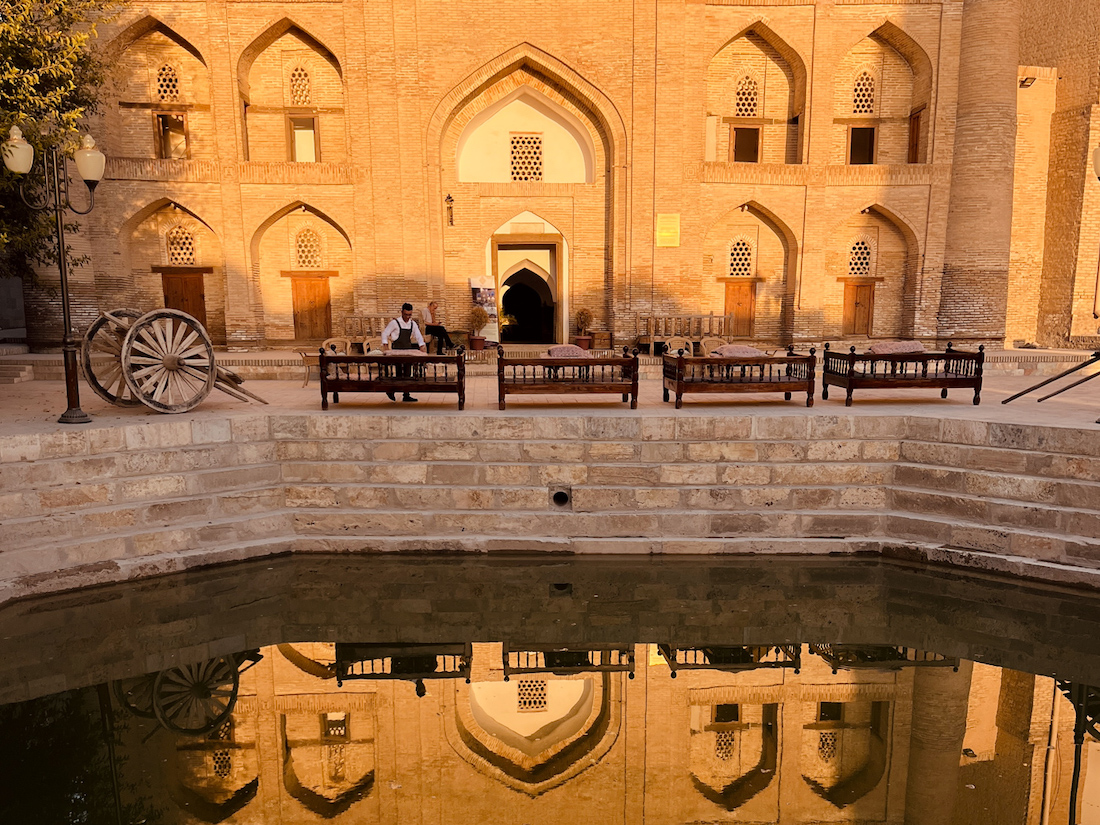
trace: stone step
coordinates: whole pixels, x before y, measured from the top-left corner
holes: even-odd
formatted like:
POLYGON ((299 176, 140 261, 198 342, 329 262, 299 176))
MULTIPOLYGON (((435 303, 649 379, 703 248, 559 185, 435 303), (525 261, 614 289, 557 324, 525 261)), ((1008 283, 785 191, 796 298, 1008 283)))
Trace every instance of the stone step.
POLYGON ((0 384, 11 384, 25 382, 34 380, 34 376, 33 367, 26 365, 12 365, 0 363, 0 384))

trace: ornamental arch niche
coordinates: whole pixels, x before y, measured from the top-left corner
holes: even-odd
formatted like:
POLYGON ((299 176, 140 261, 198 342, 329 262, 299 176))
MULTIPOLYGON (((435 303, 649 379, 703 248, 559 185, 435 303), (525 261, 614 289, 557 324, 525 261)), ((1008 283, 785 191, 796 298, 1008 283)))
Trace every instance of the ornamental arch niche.
POLYGON ((853 45, 840 61, 834 73, 834 135, 830 151, 830 163, 873 163, 890 164, 925 163, 930 159, 929 142, 933 85, 933 68, 927 53, 915 40, 892 22, 886 21, 853 45), (870 137, 871 157, 856 157, 866 137, 870 137), (861 130, 863 135, 853 134, 853 130, 861 130))
POLYGON ((355 300, 352 273, 352 250, 348 234, 338 222, 317 208, 299 201, 285 206, 271 215, 256 229, 251 242, 252 273, 261 294, 263 320, 266 340, 274 343, 317 342, 344 328, 344 319, 353 314, 355 300))
POLYGON ((120 271, 129 273, 129 279, 112 279, 97 273, 97 294, 110 297, 107 306, 101 304, 99 308, 105 310, 120 306, 129 306, 142 310, 163 307, 179 309, 196 317, 205 326, 215 344, 226 343, 226 280, 222 246, 218 234, 198 214, 174 200, 162 199, 148 205, 123 222, 119 229, 120 250, 123 261, 120 271))
MULTIPOLYGON (((440 231, 432 232, 434 270, 442 274, 442 290, 453 307, 470 306, 470 278, 494 283, 493 258, 483 253, 503 219, 527 212, 540 216, 541 225, 551 225, 569 242, 563 266, 571 275, 555 299, 558 307, 585 305, 595 314, 597 329, 633 326, 625 320, 612 317, 613 296, 626 285, 615 283, 615 273, 625 271, 626 132, 620 115, 609 99, 569 66, 528 44, 522 44, 475 70, 440 101, 429 124, 427 139, 435 169, 430 170, 429 210, 440 231)), ((564 341, 566 321, 559 308, 555 336, 564 341)))
POLYGON ((802 134, 806 92, 806 68, 801 56, 762 21, 758 20, 725 43, 711 59, 706 74, 707 161, 794 164, 803 162, 802 134), (749 152, 750 145, 756 147, 755 153, 749 152))
POLYGON ((517 677, 508 682, 480 682, 469 686, 460 680, 453 680, 454 689, 444 692, 443 720, 447 741, 457 755, 479 772, 518 792, 536 798, 601 763, 617 742, 622 723, 623 683, 626 673, 592 673, 570 676, 539 674, 517 677))
POLYGON ((106 48, 111 63, 119 68, 107 90, 108 98, 104 111, 111 154, 119 158, 136 158, 174 161, 215 158, 209 70, 198 47, 155 17, 145 17, 124 29, 106 48))
POLYGON ((733 337, 786 342, 791 338, 791 308, 798 254, 795 236, 785 222, 772 212, 753 200, 726 212, 710 226, 704 240, 704 275, 699 302, 700 312, 731 316, 734 320, 733 337))
POLYGON ((916 291, 920 257, 918 240, 912 228, 897 214, 878 203, 866 207, 835 229, 827 253, 824 279, 821 286, 824 338, 912 338, 914 329, 914 318, 917 300, 916 291))
POLYGON ((347 159, 345 104, 342 67, 335 54, 318 39, 288 18, 283 18, 259 35, 243 51, 237 64, 237 77, 242 106, 246 160, 264 162, 311 162, 344 163, 347 159))

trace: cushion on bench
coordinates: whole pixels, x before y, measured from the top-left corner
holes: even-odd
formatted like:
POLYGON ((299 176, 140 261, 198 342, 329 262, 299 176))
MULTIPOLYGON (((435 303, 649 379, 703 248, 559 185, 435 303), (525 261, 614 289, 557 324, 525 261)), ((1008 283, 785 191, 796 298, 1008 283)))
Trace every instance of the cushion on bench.
POLYGON ((766 357, 766 353, 752 346, 737 344, 726 344, 712 351, 709 355, 721 357, 766 357))
POLYGON ((869 347, 869 353, 877 355, 914 353, 921 353, 925 352, 925 346, 919 341, 911 341, 904 341, 877 342, 869 347))
POLYGON ((564 344, 551 347, 547 350, 548 357, 555 358, 591 358, 590 352, 578 346, 569 344, 564 344))

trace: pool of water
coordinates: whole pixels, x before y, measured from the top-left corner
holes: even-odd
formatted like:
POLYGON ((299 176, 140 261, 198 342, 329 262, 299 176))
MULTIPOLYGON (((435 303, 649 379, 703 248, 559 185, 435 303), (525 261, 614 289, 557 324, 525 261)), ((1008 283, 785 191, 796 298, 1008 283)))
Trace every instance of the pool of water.
POLYGON ((1088 593, 867 559, 701 558, 425 557, 287 557, 63 594, 4 606, 0 619, 0 822, 71 823, 518 823, 989 823, 1100 822, 1100 753, 1094 722, 1100 678, 1100 598, 1088 593))

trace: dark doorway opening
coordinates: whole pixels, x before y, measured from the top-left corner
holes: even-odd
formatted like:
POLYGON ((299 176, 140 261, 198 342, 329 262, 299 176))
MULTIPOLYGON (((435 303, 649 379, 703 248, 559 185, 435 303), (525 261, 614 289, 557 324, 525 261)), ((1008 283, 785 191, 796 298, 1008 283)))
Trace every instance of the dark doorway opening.
POLYGON ((501 301, 503 315, 515 320, 503 325, 501 331, 501 341, 512 343, 554 343, 554 300, 548 284, 538 275, 527 269, 521 269, 509 277, 502 285, 504 289, 501 301))

